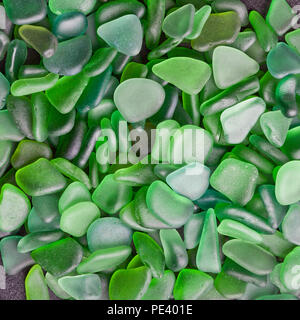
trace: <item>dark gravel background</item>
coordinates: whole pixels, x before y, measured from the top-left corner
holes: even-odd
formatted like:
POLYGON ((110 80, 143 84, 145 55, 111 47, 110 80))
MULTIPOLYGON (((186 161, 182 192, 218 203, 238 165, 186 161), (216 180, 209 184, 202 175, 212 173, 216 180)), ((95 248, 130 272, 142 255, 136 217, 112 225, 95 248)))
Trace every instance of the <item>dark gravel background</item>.
MULTIPOLYGON (((6 290, 0 290, 0 300, 24 300, 25 298, 24 280, 29 269, 27 269, 17 275, 13 276, 7 276, 6 281, 6 290)), ((240 0, 246 4, 249 10, 255 10, 259 12, 264 15, 267 13, 269 5, 271 2, 271 0, 240 0)), ((292 6, 296 5, 300 5, 300 0, 286 0, 292 6)), ((56 296, 51 292, 50 293, 51 299, 57 300, 56 296)), ((2 262, 0 258, 0 263, 2 266, 2 262)))

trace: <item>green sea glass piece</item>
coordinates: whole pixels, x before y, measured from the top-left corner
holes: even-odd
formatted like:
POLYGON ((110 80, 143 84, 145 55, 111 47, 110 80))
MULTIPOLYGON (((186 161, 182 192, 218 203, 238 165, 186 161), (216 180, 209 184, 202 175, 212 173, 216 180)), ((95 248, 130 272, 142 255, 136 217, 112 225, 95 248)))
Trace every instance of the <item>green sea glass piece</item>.
POLYGON ((266 21, 279 36, 281 36, 287 32, 288 30, 292 28, 294 22, 295 12, 290 6, 287 2, 286 0, 272 0, 271 4, 270 6, 266 17, 266 21))
POLYGON ((279 81, 279 80, 274 78, 270 73, 268 70, 260 80, 260 87, 259 91, 260 95, 265 101, 267 105, 275 105, 276 103, 276 95, 275 97, 276 92, 276 88, 279 81))
POLYGON ((148 66, 140 63, 133 62, 129 62, 124 69, 121 76, 120 81, 121 82, 122 82, 129 79, 136 78, 146 78, 146 77, 148 73, 148 66))
POLYGON ((72 163, 68 160, 63 158, 56 158, 52 160, 51 159, 51 164, 60 172, 65 176, 69 178, 74 181, 79 181, 83 183, 89 190, 92 188, 90 180, 87 174, 80 168, 79 168, 72 163))
MULTIPOLYGON (((120 212, 120 218, 122 221, 124 223, 131 228, 135 230, 145 232, 150 232, 155 230, 153 229, 147 228, 140 225, 138 221, 138 217, 136 216, 135 209, 135 201, 131 201, 130 203, 123 208, 120 212)), ((149 211, 150 210, 146 211, 149 212, 149 211)))
POLYGON ((127 204, 129 203, 132 197, 132 188, 114 180, 113 175, 111 174, 106 176, 95 190, 92 196, 92 199, 101 209, 110 214, 114 214, 127 204))
POLYGON ((54 231, 59 229, 60 216, 55 216, 52 220, 48 221, 44 221, 36 211, 33 207, 28 216, 27 225, 28 231, 32 233, 54 231))
POLYGON ((12 166, 16 169, 18 169, 31 163, 34 162, 40 158, 44 158, 48 159, 52 158, 52 150, 47 144, 34 141, 30 140, 22 140, 18 145, 13 154, 11 158, 11 162, 12 166))
POLYGON ((232 43, 235 41, 240 31, 241 25, 240 19, 238 15, 235 11, 227 11, 229 12, 217 13, 211 14, 205 24, 200 35, 196 38, 192 40, 191 44, 193 49, 201 52, 205 52, 219 45, 224 45, 232 43))
POLYGON ((15 146, 14 142, 10 141, 3 140, 1 141, 0 139, 0 168, 5 166, 6 164, 10 162, 10 159, 13 152, 14 152, 15 146))
POLYGON ((38 52, 42 56, 46 58, 53 56, 57 48, 58 42, 55 36, 47 29, 43 27, 39 26, 27 25, 23 25, 18 29, 19 34, 24 41, 38 52))
POLYGON ((220 203, 215 206, 215 211, 219 221, 226 219, 231 219, 239 222, 246 225, 251 228, 261 233, 266 234, 272 234, 276 231, 268 224, 268 221, 263 217, 261 217, 249 211, 245 208, 243 208, 237 205, 233 205, 226 203, 220 203))
POLYGON ((271 234, 262 234, 263 240, 262 244, 260 245, 276 256, 281 258, 285 258, 285 257, 295 246, 295 245, 286 240, 281 232, 277 231, 275 233, 271 234))
POLYGON ((18 78, 21 79, 32 78, 36 78, 45 76, 49 73, 48 72, 42 65, 22 65, 19 70, 18 74, 18 78))
POLYGON ((117 50, 113 49, 115 48, 106 47, 105 48, 101 48, 97 50, 87 64, 85 65, 83 70, 86 75, 90 77, 94 77, 99 75, 105 71, 113 61, 115 58, 117 54, 117 50))
POLYGON ((70 238, 66 238, 46 245, 32 251, 31 255, 35 262, 41 266, 44 269, 49 272, 54 276, 62 276, 67 274, 74 270, 80 262, 82 258, 83 253, 82 248, 74 239, 70 238))
POLYGON ((225 89, 240 82, 241 81, 251 76, 256 74, 259 70, 259 66, 257 62, 248 56, 243 52, 237 49, 229 47, 223 46, 219 46, 214 50, 213 55, 213 69, 214 79, 218 88, 225 89))
POLYGON ((96 250, 79 264, 76 271, 80 274, 90 273, 94 273, 104 271, 118 266, 122 263, 128 258, 131 253, 131 247, 127 246, 120 246, 116 247, 96 250))
POLYGON ((165 60, 159 63, 154 65, 152 68, 153 73, 160 78, 174 85, 183 91, 191 95, 199 93, 209 79, 211 75, 211 70, 210 66, 206 63, 202 61, 187 57, 173 57, 165 60))
POLYGON ((84 184, 78 181, 76 181, 70 184, 69 184, 60 197, 58 202, 59 212, 61 213, 67 209, 78 203, 82 202, 91 201, 91 196, 88 189, 87 188, 84 184))
POLYGON ((297 76, 293 75, 288 75, 279 82, 277 86, 275 94, 277 103, 280 108, 283 115, 289 118, 292 118, 297 116, 298 112, 298 106, 297 85, 298 79, 297 81, 297 76))
POLYGON ((300 191, 300 185, 298 181, 300 181, 298 175, 299 175, 300 161, 295 160, 288 162, 279 168, 275 183, 275 192, 277 200, 280 204, 285 205, 289 205, 299 201, 300 199, 299 193, 300 191))
POLYGON ((192 201, 182 196, 178 195, 164 183, 161 181, 154 181, 150 186, 147 192, 146 201, 147 205, 150 210, 158 219, 174 228, 178 228, 184 225, 193 213, 193 206, 192 201))
POLYGON ((5 106, 6 102, 6 99, 9 94, 10 90, 10 86, 9 82, 4 75, 0 72, 0 89, 1 87, 0 94, 0 109, 1 109, 5 106))
POLYGON ((18 0, 5 0, 3 2, 7 16, 13 23, 17 25, 30 24, 38 22, 44 19, 46 15, 47 11, 47 3, 43 0, 30 0, 26 1, 18 0))
POLYGON ((297 247, 292 250, 285 258, 282 265, 280 272, 280 279, 281 281, 287 289, 292 291, 300 289, 300 283, 299 279, 300 269, 299 264, 300 266, 300 249, 298 245, 297 247))
POLYGON ((257 38, 258 41, 260 45, 265 52, 268 52, 276 46, 278 40, 276 34, 272 29, 265 21, 264 19, 259 12, 255 11, 251 11, 249 15, 249 19, 252 26, 256 34, 257 38))
POLYGON ((97 0, 87 0, 83 2, 79 0, 49 0, 49 7, 52 12, 56 15, 60 15, 64 13, 70 12, 79 11, 86 15, 87 15, 92 12, 94 8, 96 5, 97 0))
POLYGON ((224 273, 244 282, 253 284, 262 287, 266 287, 268 283, 268 280, 269 276, 263 275, 256 275, 240 266, 231 260, 227 258, 226 258, 222 268, 222 271, 224 271, 224 273))
POLYGON ((151 51, 147 56, 148 60, 153 60, 161 58, 163 56, 171 51, 179 45, 183 40, 182 39, 178 39, 168 38, 163 42, 156 48, 151 51))
POLYGON ((143 295, 142 300, 168 300, 171 298, 175 282, 175 277, 174 273, 170 270, 166 270, 162 278, 154 278, 152 279, 148 288, 145 294, 143 295))
POLYGON ((11 82, 17 80, 18 73, 21 67, 25 62, 27 58, 27 49, 26 44, 23 40, 15 39, 9 43, 7 50, 5 65, 5 75, 8 81, 11 82))
POLYGON ((81 12, 73 11, 75 12, 67 12, 63 14, 58 15, 55 19, 53 23, 52 30, 56 37, 60 40, 65 40, 82 35, 83 34, 84 34, 87 29, 88 25, 88 21, 85 15, 81 12))
POLYGON ((259 187, 259 193, 265 207, 268 214, 268 221, 271 226, 275 229, 277 229, 281 223, 286 214, 287 210, 287 208, 286 207, 279 204, 276 199, 275 192, 275 187, 272 185, 263 185, 259 187))
POLYGON ((137 253, 144 265, 148 267, 151 271, 154 278, 160 278, 163 276, 165 265, 165 259, 163 251, 159 245, 148 235, 144 233, 138 232, 133 233, 133 240, 137 253))
POLYGON ((1 4, 0 9, 0 15, 1 19, 0 28, 1 30, 5 30, 6 28, 6 26, 8 18, 6 14, 5 9, 3 5, 4 4, 1 4))
POLYGON ((245 292, 247 284, 247 283, 232 276, 228 274, 223 271, 221 271, 217 276, 215 280, 215 286, 218 291, 223 296, 228 299, 236 300, 241 298, 245 292))
POLYGON ((50 72, 61 75, 70 76, 78 74, 82 70, 84 66, 89 60, 92 54, 92 45, 89 36, 83 35, 59 43, 56 50, 55 54, 50 57, 43 58, 43 63, 46 69, 50 72), (77 54, 73 55, 75 51, 77 54))
POLYGON ((22 253, 18 252, 17 247, 18 243, 22 237, 20 236, 9 236, 4 238, 0 242, 0 251, 4 269, 7 275, 15 275, 25 268, 35 263, 34 262, 31 257, 29 253, 22 253))
POLYGON ((297 125, 296 127, 290 129, 287 133, 286 139, 284 144, 281 149, 290 159, 299 160, 300 158, 299 148, 297 143, 300 136, 300 129, 297 125))
POLYGON ((145 32, 145 40, 147 48, 150 50, 157 47, 159 43, 161 35, 162 24, 165 16, 166 5, 166 1, 164 0, 150 0, 148 1, 147 2, 147 20, 148 24, 146 29, 145 32))
POLYGON ((1 141, 5 140, 14 141, 18 141, 23 140, 24 136, 17 127, 12 116, 8 110, 0 110, 0 139, 1 141))
POLYGON ((212 175, 210 179, 211 186, 215 189, 223 194, 232 201, 239 204, 243 206, 248 203, 251 199, 253 195, 255 190, 258 177, 258 171, 255 166, 236 159, 227 159, 222 161, 212 175))
POLYGON ((247 241, 252 243, 259 244, 263 241, 263 239, 259 233, 243 224, 237 221, 236 221, 229 219, 223 219, 218 227, 218 232, 223 235, 229 236, 229 237, 247 241))
POLYGON ((89 78, 84 75, 85 74, 80 73, 80 74, 73 76, 68 76, 60 78, 54 86, 50 88, 46 91, 46 95, 51 104, 62 114, 66 114, 72 111, 89 82, 89 78), (65 95, 65 90, 68 90, 68 96, 65 95))
POLYGON ((25 284, 26 300, 50 300, 48 289, 42 269, 38 264, 36 264, 30 269, 25 279, 25 284))
POLYGON ((17 183, 28 195, 35 196, 40 196, 55 193, 62 190, 66 187, 66 179, 62 176, 60 172, 56 170, 54 166, 48 160, 44 158, 40 158, 40 159, 18 170, 16 174, 16 179, 17 183))
POLYGON ((210 169, 207 167, 199 163, 191 163, 171 173, 167 176, 166 181, 171 188, 178 193, 192 200, 193 201, 199 199, 206 191, 209 185, 210 169))
POLYGON ((205 5, 195 12, 192 30, 190 34, 185 37, 190 40, 191 40, 199 37, 210 15, 212 10, 210 6, 209 5, 205 5))
POLYGON ((160 238, 164 252, 165 260, 167 268, 175 272, 177 272, 183 269, 187 266, 188 262, 188 256, 185 245, 180 235, 177 230, 173 229, 169 229, 165 230, 160 230, 160 238))
POLYGON ((4 58, 8 48, 10 40, 6 34, 4 32, 0 31, 0 62, 4 58))
POLYGON ((206 272, 215 273, 219 273, 221 270, 221 265, 219 245, 219 241, 217 229, 217 225, 216 216, 214 211, 211 207, 206 213, 203 227, 197 252, 196 259, 197 268, 202 271, 206 272))
POLYGON ((99 104, 99 105, 88 111, 88 123, 89 127, 91 127, 99 124, 102 119, 103 118, 111 116, 111 115, 116 108, 112 100, 110 99, 102 99, 102 100, 99 104))
POLYGON ((143 32, 141 24, 137 16, 133 14, 129 14, 116 19, 101 25, 97 31, 98 36, 106 42, 110 46, 114 48, 118 51, 128 56, 135 56, 140 52, 142 44, 143 32))
POLYGON ((281 79, 291 74, 300 74, 300 56, 297 51, 293 48, 282 42, 279 42, 277 46, 272 49, 268 55, 267 60, 267 65, 268 69, 272 76, 277 79, 281 79))
POLYGON ((90 109, 95 107, 100 103, 103 98, 105 94, 105 90, 106 90, 110 80, 112 71, 112 67, 108 67, 104 72, 99 75, 95 77, 92 77, 83 92, 76 104, 76 109, 82 114, 86 112, 90 109))
POLYGON ((210 290, 213 286, 213 278, 207 274, 201 271, 193 269, 184 269, 179 272, 176 280, 174 288, 174 292, 173 292, 175 300, 197 300, 203 295, 210 290))
POLYGON ((25 194, 18 188, 13 185, 9 184, 4 184, 1 189, 0 200, 0 230, 3 232, 11 232, 21 227, 25 221, 30 211, 31 207, 29 200, 25 194))
POLYGON ((25 253, 30 252, 36 249, 49 243, 51 243, 59 240, 63 238, 64 234, 62 231, 58 230, 56 231, 40 232, 36 232, 30 233, 23 237, 19 242, 17 248, 20 253, 25 253))
POLYGON ((276 264, 276 260, 274 256, 266 250, 262 248, 255 244, 247 242, 242 240, 234 239, 235 240, 230 240, 224 244, 222 249, 224 254, 232 260, 247 270, 255 274, 260 275, 270 274, 276 264))
MULTIPOLYGON (((236 39, 232 44, 229 45, 234 48, 235 48, 244 52, 248 51, 252 46, 256 44, 256 40, 257 41, 255 32, 249 29, 239 33, 238 37, 236 39)), ((257 62, 259 63, 259 58, 257 62)), ((241 2, 239 0, 237 1, 241 2)), ((251 55, 249 54, 248 54, 249 56, 251 55)), ((254 58, 253 55, 252 58, 254 58)))
POLYGON ((278 165, 282 165, 287 162, 289 161, 288 157, 281 151, 268 142, 267 140, 262 137, 258 135, 252 135, 248 138, 251 145, 252 145, 261 153, 267 158, 268 158, 278 165))
POLYGON ((246 6, 242 1, 238 0, 216 0, 212 2, 212 7, 215 12, 220 12, 235 11, 239 16, 241 23, 242 26, 247 26, 249 22, 248 15, 248 10, 246 6))
POLYGON ((282 147, 284 143, 288 133, 289 128, 292 120, 284 116, 280 110, 276 110, 278 111, 272 111, 266 112, 260 116, 260 125, 266 137, 271 144, 278 148, 282 147))
POLYGON ((135 14, 138 18, 142 18, 144 16, 145 12, 145 6, 141 3, 135 0, 115 0, 117 1, 100 4, 102 5, 98 8, 98 9, 95 16, 97 25, 100 25, 117 18, 128 14, 135 14))
POLYGON ((11 92, 13 96, 21 96, 33 94, 39 92, 50 89, 51 88, 57 83, 59 77, 55 74, 50 73, 45 76, 40 78, 32 78, 20 79, 13 82, 11 88, 11 92))
POLYGON ((106 217, 99 219, 95 220, 89 227, 87 233, 87 238, 89 250, 93 252, 99 249, 103 249, 115 247, 124 245, 125 246, 130 246, 132 239, 132 230, 126 225, 118 218, 112 217, 106 217))
POLYGON ((45 276, 45 279, 48 286, 54 294, 58 297, 62 299, 71 299, 71 296, 64 291, 59 285, 58 282, 58 278, 54 277, 54 276, 47 272, 45 276))
POLYGON ((266 106, 265 102, 261 98, 253 97, 237 104, 234 106, 227 109, 222 112, 220 119, 224 133, 225 141, 231 144, 237 144, 242 143, 261 116, 265 110, 266 106))
POLYGON ((210 208, 214 208, 217 204, 221 202, 226 203, 230 203, 230 201, 224 196, 220 193, 212 189, 208 189, 205 193, 201 198, 196 200, 195 202, 199 208, 200 208, 203 210, 207 210, 210 208))
POLYGON ((151 275, 151 271, 146 267, 138 267, 140 268, 130 269, 126 270, 122 269, 117 270, 112 276, 109 286, 109 298, 112 300, 141 300, 144 295, 147 291, 152 279, 151 275))
POLYGON ((114 94, 114 101, 116 106, 125 120, 132 123, 142 121, 150 117, 156 113, 161 107, 164 101, 165 97, 165 93, 161 85, 152 80, 148 79, 137 78, 135 79, 130 79, 123 82, 118 86, 114 94))
POLYGON ((192 4, 187 4, 183 6, 172 12, 166 16, 163 22, 162 29, 167 36, 171 38, 178 38, 180 39, 184 38, 190 34, 192 30, 194 22, 195 8, 192 4))
POLYGON ((44 93, 40 92, 40 93, 33 94, 31 98, 32 106, 32 133, 35 140, 39 142, 44 142, 48 137, 49 132, 48 129, 48 114, 49 110, 51 107, 49 102, 44 93))
POLYGON ((255 151, 243 145, 237 145, 232 149, 232 153, 236 156, 241 160, 248 162, 256 166, 258 170, 265 174, 272 174, 274 168, 274 164, 265 158, 255 151))
POLYGON ((25 97, 15 97, 11 95, 7 97, 7 110, 9 111, 12 116, 17 127, 27 138, 31 139, 33 138, 32 131, 32 108, 31 103, 29 99, 25 97))
POLYGON ((149 210, 146 201, 147 192, 148 188, 146 187, 142 187, 136 194, 134 200, 134 207, 135 213, 134 211, 135 218, 138 224, 146 228, 157 229, 161 229, 168 228, 172 227, 170 225, 163 222, 149 210))
POLYGON ((58 209, 59 194, 55 193, 56 194, 52 194, 40 196, 33 196, 32 199, 33 206, 36 213, 44 222, 48 223, 60 217, 58 209))
POLYGON ((298 231, 297 231, 299 227, 300 223, 300 208, 299 204, 294 204, 289 207, 289 208, 282 222, 282 230, 284 238, 288 240, 288 241, 297 245, 300 245, 300 239, 298 231))
POLYGON ((289 46, 295 49, 300 53, 300 46, 299 42, 300 38, 300 30, 298 29, 295 30, 290 32, 285 35, 285 39, 289 46))
POLYGON ((61 288, 68 294, 76 300, 100 300, 102 292, 101 291, 101 281, 98 275, 94 274, 87 274, 83 275, 71 276, 66 276, 58 279, 58 283, 61 288))
POLYGON ((127 269, 131 269, 143 266, 143 264, 139 256, 140 255, 137 255, 133 257, 130 261, 127 266, 127 269))
POLYGON ((184 242, 187 249, 194 249, 199 244, 204 223, 205 216, 205 212, 200 212, 202 213, 195 214, 191 216, 184 226, 184 242))
POLYGON ((154 173, 154 170, 152 165, 142 164, 143 163, 139 163, 126 168, 117 170, 114 174, 114 177, 116 181, 121 182, 129 186, 133 187, 138 186, 149 185, 157 179, 157 178, 154 173))
POLYGON ((80 237, 86 234, 88 228, 93 221, 100 217, 100 212, 97 206, 92 202, 80 202, 63 211, 60 222, 60 229, 65 232, 71 235, 76 237, 80 237), (84 212, 84 215, 81 213, 84 212))

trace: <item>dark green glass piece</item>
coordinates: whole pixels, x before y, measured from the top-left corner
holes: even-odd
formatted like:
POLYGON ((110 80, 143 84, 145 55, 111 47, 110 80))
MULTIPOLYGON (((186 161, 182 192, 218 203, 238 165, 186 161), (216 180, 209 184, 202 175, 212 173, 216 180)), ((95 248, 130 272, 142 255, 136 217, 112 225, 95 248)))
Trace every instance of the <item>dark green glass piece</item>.
POLYGON ((54 276, 62 276, 67 274, 73 271, 81 261, 83 253, 82 248, 74 239, 70 238, 66 238, 46 245, 32 251, 31 255, 35 262, 42 266, 43 269, 50 273, 54 276))
POLYGON ((88 25, 88 21, 85 15, 81 12, 75 12, 77 11, 73 12, 67 12, 57 16, 54 21, 52 27, 52 31, 59 40, 65 40, 82 35, 86 32, 88 25))
POLYGON ((65 178, 55 168, 48 160, 44 158, 40 158, 40 159, 31 164, 24 167, 18 170, 16 174, 16 180, 19 186, 28 194, 32 196, 38 196, 50 194, 55 193, 64 189, 67 183, 65 178))
POLYGON ((47 4, 45 0, 28 0, 24 1, 20 0, 5 0, 3 1, 6 13, 10 20, 15 24, 19 25, 30 24, 38 22, 44 19, 46 15, 47 11, 47 4))
POLYGON ((90 38, 84 35, 77 37, 59 43, 56 51, 54 55, 49 58, 43 58, 43 63, 46 69, 51 72, 56 74, 68 76, 76 75, 82 70, 84 66, 89 60, 92 54, 92 46, 90 38), (76 52, 76 55, 73 53, 76 52))
POLYGON ((21 66, 25 63, 27 56, 27 48, 25 42, 21 40, 16 39, 12 41, 11 41, 9 45, 7 50, 7 54, 5 64, 5 74, 8 81, 12 82, 16 80, 17 80, 18 73, 21 66))

